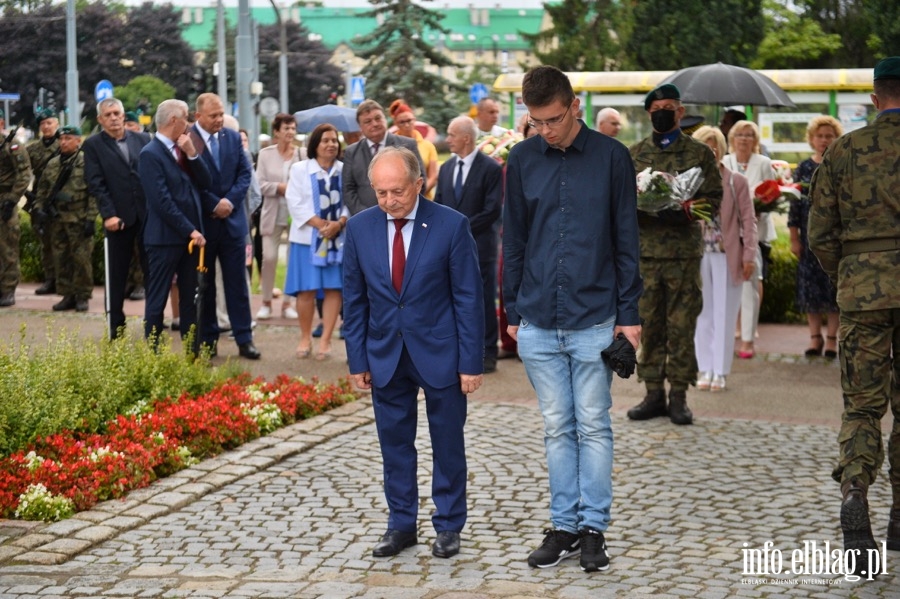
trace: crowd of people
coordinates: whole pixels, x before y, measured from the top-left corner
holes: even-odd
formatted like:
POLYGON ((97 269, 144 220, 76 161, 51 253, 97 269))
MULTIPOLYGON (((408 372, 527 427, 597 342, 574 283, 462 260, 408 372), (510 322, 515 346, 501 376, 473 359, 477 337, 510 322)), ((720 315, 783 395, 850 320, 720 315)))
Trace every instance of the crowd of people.
MULTIPOLYGON (((273 141, 253 162, 243 137, 216 94, 200 94, 194 108, 175 98, 157 106, 155 136, 139 131, 117 98, 98 103, 99 132, 83 141, 79 127, 61 127, 52 110, 37 115, 41 135, 25 148, 6 135, 0 153, 0 307, 14 305, 18 277, 18 215, 21 196, 41 244, 44 281, 36 292, 62 295, 53 311, 85 311, 92 290, 91 255, 98 214, 106 237, 106 309, 111 340, 121 336, 125 322, 123 303, 135 285, 128 271, 136 264, 145 290, 144 336, 153 344, 164 331, 163 312, 170 301, 183 338, 193 334, 193 351, 215 356, 224 318, 243 358, 258 359, 250 307, 251 214, 261 241, 261 321, 272 317, 281 240, 289 240, 281 316, 299 320, 298 359, 329 360, 339 319, 351 377, 359 389, 371 390, 384 467, 384 489, 389 511, 387 529, 372 554, 388 558, 415 544, 419 503, 415 446, 417 395, 423 389, 433 450, 434 556, 447 559, 459 552, 466 516, 465 397, 479 388, 501 358, 519 357, 537 397, 544 423, 552 527, 527 559, 531 567, 546 568, 576 554, 587 573, 608 569, 607 531, 612 499, 611 367, 599 351, 618 342, 631 348, 646 396, 626 413, 632 421, 666 417, 676 426, 693 423, 687 391, 724 392, 734 357, 752 359, 768 258, 775 232, 772 214, 755 210, 754 189, 776 176, 755 124, 738 110, 727 110, 717 128, 687 115, 678 87, 665 83, 648 93, 642 104, 653 133, 628 148, 616 139, 623 126, 622 115, 610 106, 599 111, 592 129, 565 73, 543 65, 525 73, 521 94, 527 110, 513 148, 498 161, 479 149, 479 140, 507 138, 494 98, 480 100, 473 115, 454 118, 445 132, 451 158, 440 165, 435 146, 418 131, 415 109, 398 99, 387 110, 370 98, 357 106, 358 140, 342 149, 340 130, 327 123, 314 127, 304 148, 295 145, 296 121, 282 113, 272 120, 273 141), (638 183, 643 173, 698 177, 674 205, 650 205, 638 183), (318 306, 321 330, 312 328, 318 306)), ((801 191, 787 215, 791 250, 798 258, 796 306, 809 317, 809 357, 841 358, 845 402, 839 464, 833 472, 842 489, 841 523, 845 549, 874 550, 866 494, 884 459, 880 421, 890 405, 895 420, 888 451, 893 499, 887 547, 900 549, 900 413, 896 357, 900 337, 898 263, 896 157, 900 108, 900 56, 875 66, 875 122, 845 136, 838 120, 819 115, 807 125, 811 155, 792 174, 801 191)))

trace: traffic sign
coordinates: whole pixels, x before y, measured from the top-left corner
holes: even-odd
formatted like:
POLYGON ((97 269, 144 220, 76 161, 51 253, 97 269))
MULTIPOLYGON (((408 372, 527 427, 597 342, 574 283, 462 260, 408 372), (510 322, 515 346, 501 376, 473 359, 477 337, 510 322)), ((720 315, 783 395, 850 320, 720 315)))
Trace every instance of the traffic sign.
POLYGON ((20 94, 16 93, 0 93, 0 101, 5 101, 16 102, 21 100, 20 94))
POLYGON ((114 97, 113 84, 108 80, 105 79, 98 82, 95 87, 95 98, 98 103, 106 99, 114 97))
POLYGON ((482 83, 476 83, 471 86, 469 91, 471 100, 473 104, 476 104, 482 99, 489 96, 489 91, 486 85, 482 83))
POLYGON ((358 76, 351 77, 350 94, 350 100, 351 106, 356 106, 362 102, 365 98, 365 81, 364 77, 358 76))
POLYGON ((278 100, 273 97, 265 97, 259 101, 259 110, 261 115, 269 121, 272 121, 279 111, 280 106, 278 100))

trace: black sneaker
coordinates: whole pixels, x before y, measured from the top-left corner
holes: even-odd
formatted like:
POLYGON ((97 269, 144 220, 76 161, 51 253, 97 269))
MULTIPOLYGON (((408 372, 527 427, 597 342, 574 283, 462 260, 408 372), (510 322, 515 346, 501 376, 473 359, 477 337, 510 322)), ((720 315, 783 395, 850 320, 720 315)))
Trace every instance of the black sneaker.
POLYGON ((590 527, 586 527, 580 531, 581 550, 580 565, 583 571, 587 572, 606 571, 609 567, 609 557, 603 533, 590 527))
POLYGON ((538 549, 532 552, 528 558, 528 564, 532 567, 545 568, 554 566, 564 559, 579 553, 580 549, 580 539, 578 535, 561 530, 546 530, 544 540, 538 549))

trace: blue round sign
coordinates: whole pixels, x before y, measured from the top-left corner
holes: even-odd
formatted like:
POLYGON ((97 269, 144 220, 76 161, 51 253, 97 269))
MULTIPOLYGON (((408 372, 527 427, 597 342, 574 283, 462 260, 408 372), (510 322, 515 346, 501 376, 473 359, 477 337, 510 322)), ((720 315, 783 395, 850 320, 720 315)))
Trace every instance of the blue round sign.
POLYGON ((473 104, 476 104, 482 99, 489 96, 489 91, 486 85, 482 83, 476 83, 471 86, 469 91, 471 100, 473 104))
POLYGON ((100 80, 95 87, 95 98, 98 103, 108 98, 114 97, 113 84, 108 80, 100 80))

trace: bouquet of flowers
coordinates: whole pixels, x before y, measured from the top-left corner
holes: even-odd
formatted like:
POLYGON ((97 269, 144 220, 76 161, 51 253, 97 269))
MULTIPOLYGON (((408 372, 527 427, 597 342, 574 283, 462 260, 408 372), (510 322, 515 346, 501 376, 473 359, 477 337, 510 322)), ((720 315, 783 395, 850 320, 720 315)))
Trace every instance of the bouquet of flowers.
POLYGON ((785 212, 788 201, 794 199, 799 200, 801 196, 802 185, 793 183, 790 167, 786 161, 778 160, 773 160, 772 165, 777 178, 763 181, 754 189, 754 195, 753 199, 755 211, 759 214, 767 212, 785 212))
POLYGON ((637 174, 637 209, 643 212, 656 215, 665 210, 683 210, 693 219, 698 219, 710 222, 712 217, 712 208, 706 200, 691 200, 704 181, 700 167, 694 167, 676 175, 660 171, 652 171, 649 167, 637 174))
POLYGON ((509 152, 512 147, 523 138, 513 130, 510 130, 501 136, 488 135, 480 140, 477 145, 476 149, 486 154, 502 165, 506 163, 509 152))

